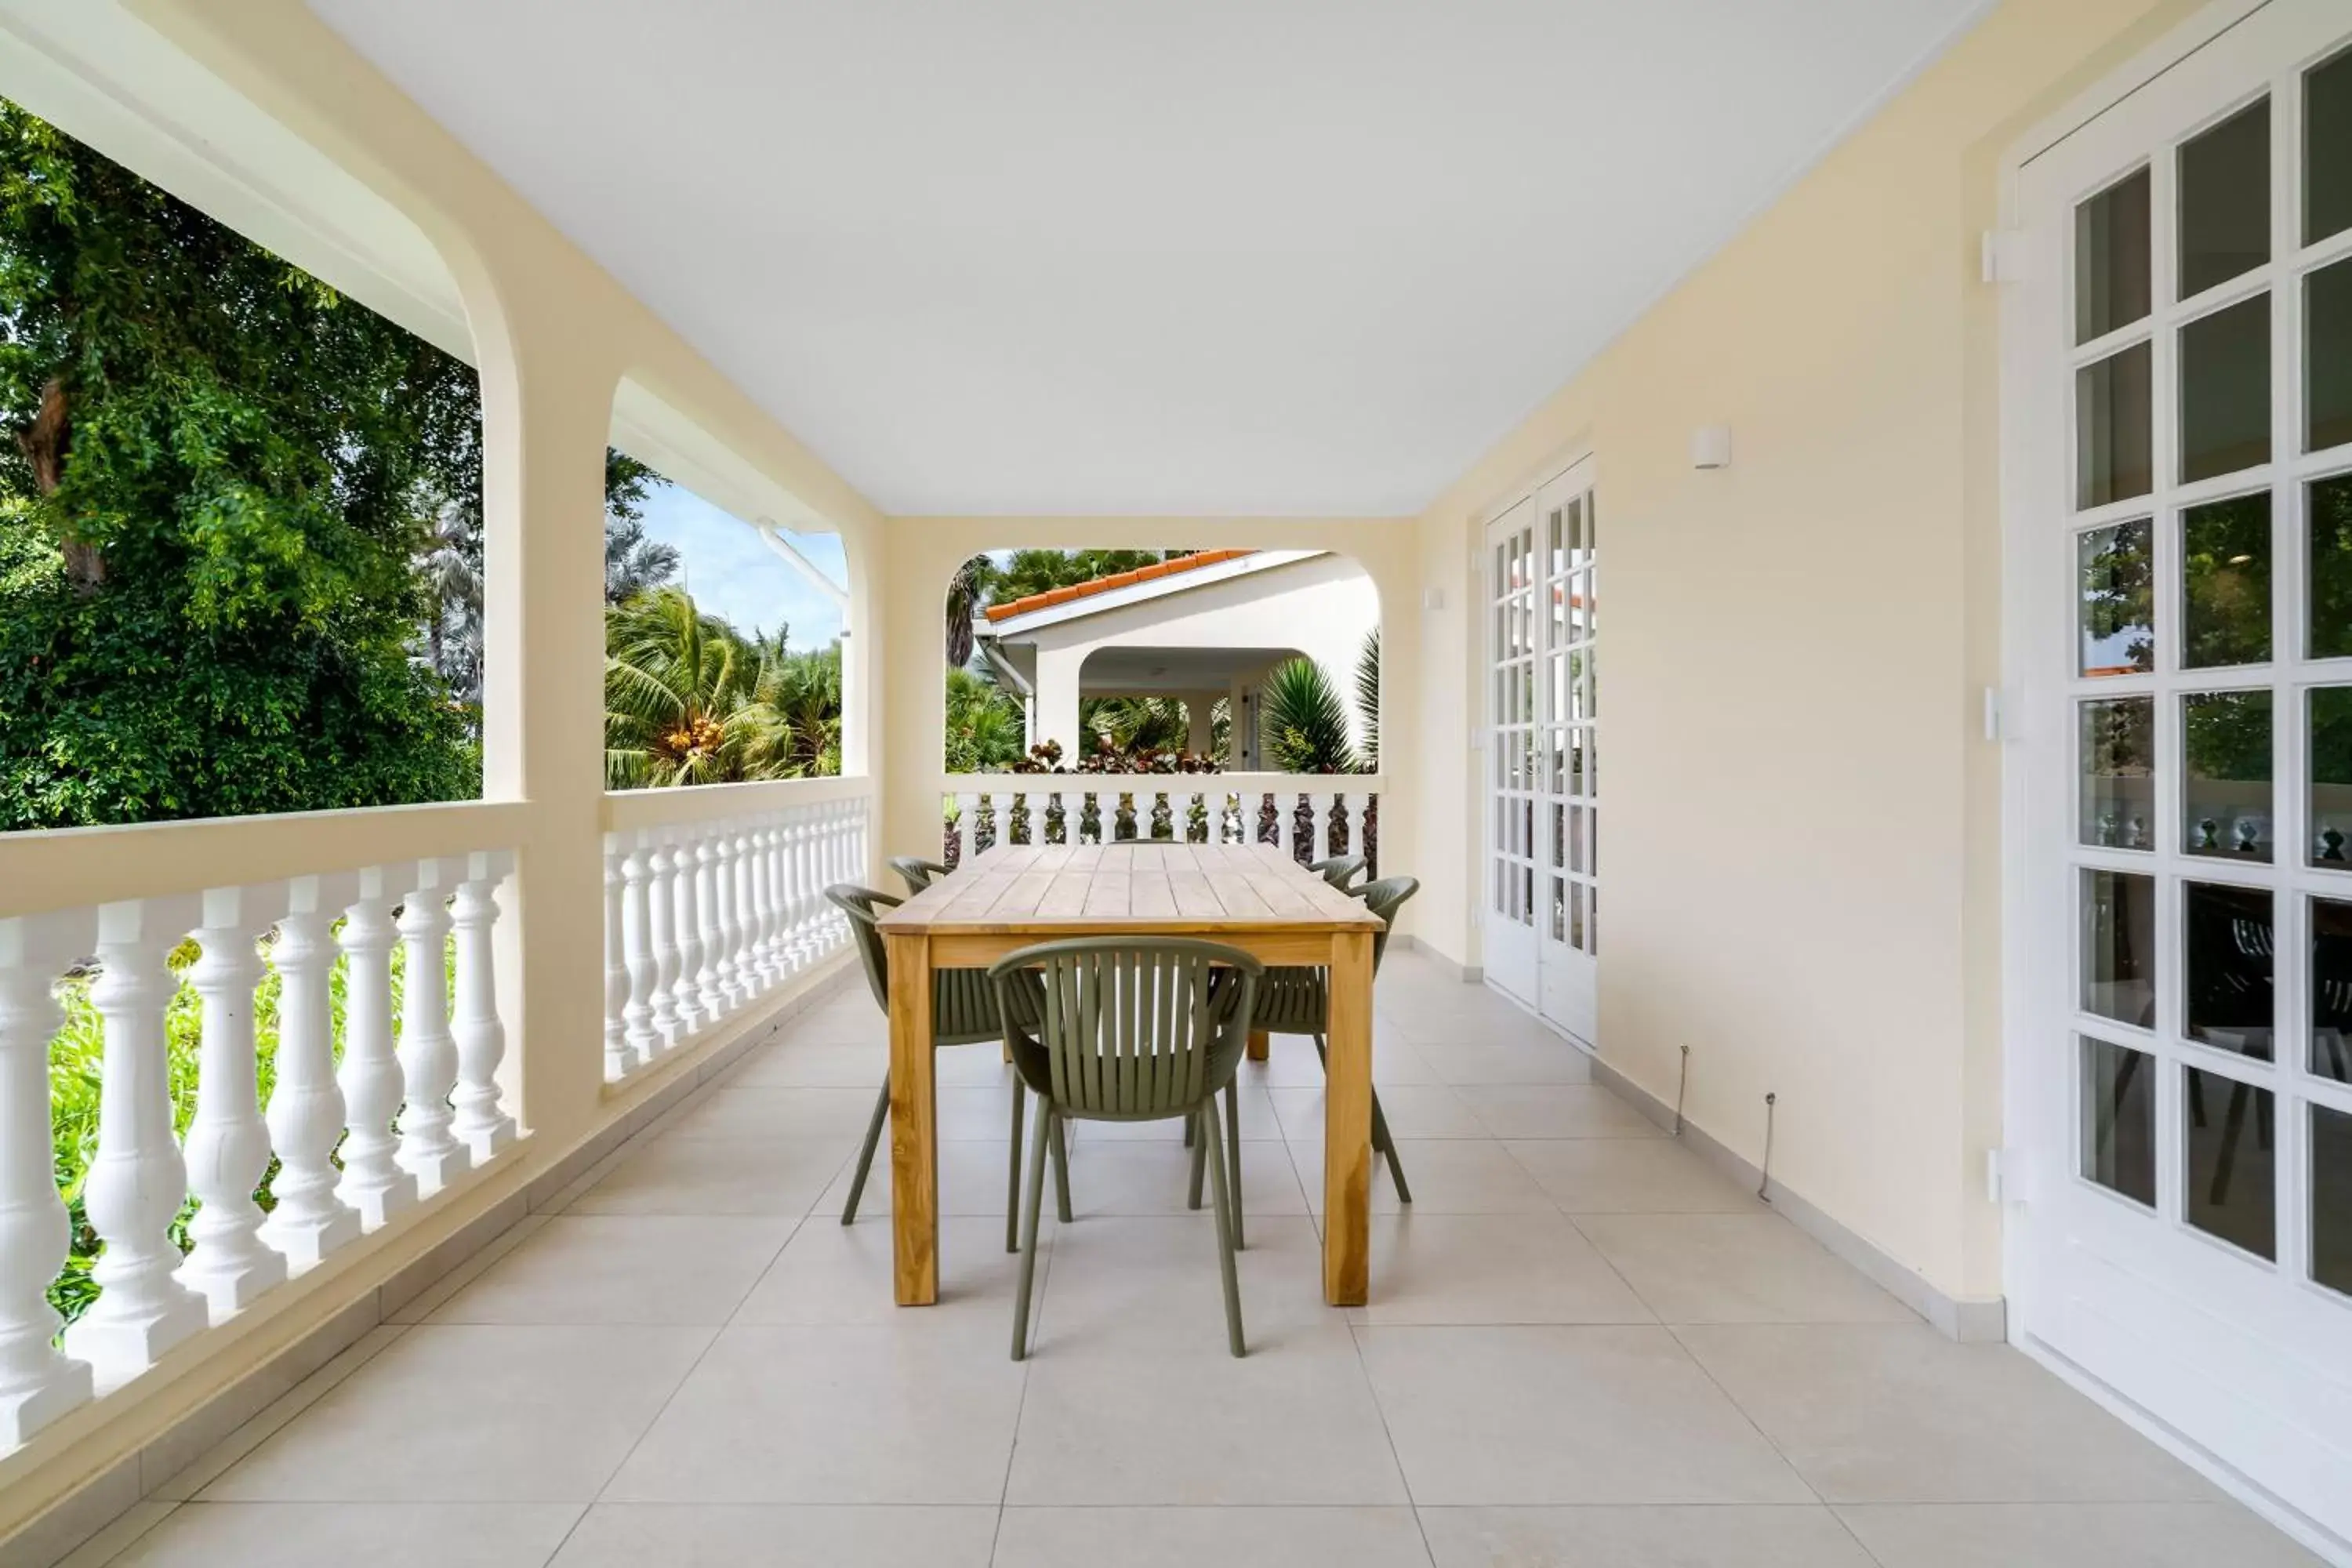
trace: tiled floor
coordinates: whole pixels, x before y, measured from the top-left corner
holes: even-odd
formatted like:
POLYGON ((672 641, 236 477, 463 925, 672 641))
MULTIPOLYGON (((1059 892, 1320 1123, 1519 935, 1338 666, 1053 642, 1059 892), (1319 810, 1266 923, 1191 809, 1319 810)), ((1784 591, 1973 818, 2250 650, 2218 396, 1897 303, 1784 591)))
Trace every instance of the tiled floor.
POLYGON ((1318 1303, 1320 1070, 1303 1039, 1245 1071, 1242 1121, 1250 1247, 1240 1263, 1251 1357, 1226 1355, 1210 1218, 1185 1209, 1186 1158, 1175 1128, 1079 1128, 1071 1152, 1077 1223, 1048 1231, 1033 1360, 1008 1360, 1013 1264, 1003 1250, 1009 1084, 993 1051, 968 1047, 942 1056, 943 1304, 912 1312, 890 1305, 887 1155, 855 1227, 835 1223, 883 1058, 881 1020, 863 988, 842 993, 645 1139, 566 1210, 532 1222, 184 1478, 184 1502, 136 1541, 84 1553, 84 1564, 281 1564, 743 1568, 2018 1568, 2084 1563, 2252 1567, 2314 1562, 2163 1454, 2006 1348, 1956 1346, 1596 1086, 1577 1053, 1501 1003, 1397 955, 1381 980, 1377 1075, 1418 1199, 1408 1211, 1377 1178, 1374 1301, 1349 1313, 1318 1303))

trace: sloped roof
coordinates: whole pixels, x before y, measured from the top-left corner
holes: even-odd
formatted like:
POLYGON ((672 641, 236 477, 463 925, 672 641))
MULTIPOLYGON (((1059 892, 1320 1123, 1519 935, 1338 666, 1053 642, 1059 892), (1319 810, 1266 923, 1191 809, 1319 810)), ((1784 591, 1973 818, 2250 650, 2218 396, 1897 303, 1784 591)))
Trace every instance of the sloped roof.
POLYGON ((1120 588, 1245 557, 1257 552, 1252 550, 1232 549, 1200 552, 1140 568, 1113 574, 988 606, 984 615, 992 623, 1120 588))

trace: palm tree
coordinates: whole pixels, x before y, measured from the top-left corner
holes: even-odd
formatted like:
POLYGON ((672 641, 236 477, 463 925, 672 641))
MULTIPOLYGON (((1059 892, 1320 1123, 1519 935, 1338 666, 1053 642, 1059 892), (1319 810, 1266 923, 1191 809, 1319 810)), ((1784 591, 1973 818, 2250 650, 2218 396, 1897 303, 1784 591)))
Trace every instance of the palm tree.
POLYGON ((945 768, 951 773, 1001 772, 1022 759, 1024 722, 1021 709, 1007 693, 982 676, 966 668, 953 668, 947 672, 945 768))
POLYGON ((1339 773, 1363 771, 1350 742, 1346 708, 1332 679, 1317 661, 1302 657, 1288 660, 1270 672, 1261 687, 1261 710, 1264 742, 1268 758, 1278 771, 1308 773, 1339 773))
POLYGON ((754 737, 747 751, 748 776, 762 778, 835 776, 840 773, 843 710, 841 650, 837 642, 821 650, 792 652, 780 636, 755 639, 759 668, 743 721, 754 726, 754 737))
POLYGON ((722 621, 699 613, 689 596, 677 589, 658 589, 606 612, 606 784, 617 788, 734 782, 759 775, 751 770, 776 747, 774 714, 756 700, 761 660, 722 621))
POLYGON ((974 649, 973 620, 981 611, 993 568, 986 555, 971 556, 960 566, 949 586, 944 610, 945 659, 950 670, 961 670, 971 662, 974 649))
POLYGON ((1359 656, 1355 677, 1358 712, 1364 734, 1364 772, 1379 772, 1381 747, 1380 724, 1381 691, 1381 631, 1376 625, 1368 634, 1359 656))
POLYGON ((636 515, 608 511, 604 537, 605 602, 615 606, 654 589, 667 586, 675 577, 683 561, 679 550, 670 543, 648 538, 645 522, 636 515))

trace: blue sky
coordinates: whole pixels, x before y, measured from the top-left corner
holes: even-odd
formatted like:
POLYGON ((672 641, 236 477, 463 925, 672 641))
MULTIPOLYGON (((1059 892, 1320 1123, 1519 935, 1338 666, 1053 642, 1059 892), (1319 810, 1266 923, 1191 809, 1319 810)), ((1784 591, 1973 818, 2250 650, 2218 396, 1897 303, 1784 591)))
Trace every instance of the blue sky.
MULTIPOLYGON (((839 635, 843 622, 834 605, 764 542, 751 526, 672 482, 650 496, 642 513, 649 535, 678 547, 683 558, 682 577, 699 607, 725 617, 743 632, 772 632, 781 625, 789 626, 790 646, 798 648, 820 647, 839 635)), ((846 584, 845 560, 838 535, 790 534, 806 555, 837 583, 846 584)))

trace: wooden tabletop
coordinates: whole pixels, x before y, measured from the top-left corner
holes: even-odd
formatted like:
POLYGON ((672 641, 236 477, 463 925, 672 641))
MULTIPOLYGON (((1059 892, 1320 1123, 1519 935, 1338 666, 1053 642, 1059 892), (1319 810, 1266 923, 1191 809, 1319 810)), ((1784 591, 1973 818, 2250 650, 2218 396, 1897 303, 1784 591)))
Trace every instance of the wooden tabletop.
POLYGON ((1381 922, 1361 902, 1332 887, 1270 845, 1210 845, 1138 841, 1109 845, 1018 846, 997 850, 927 889, 877 921, 885 935, 953 934, 1078 935, 1131 931, 1157 934, 1211 934, 1276 930, 1298 933, 1378 930, 1381 922))

